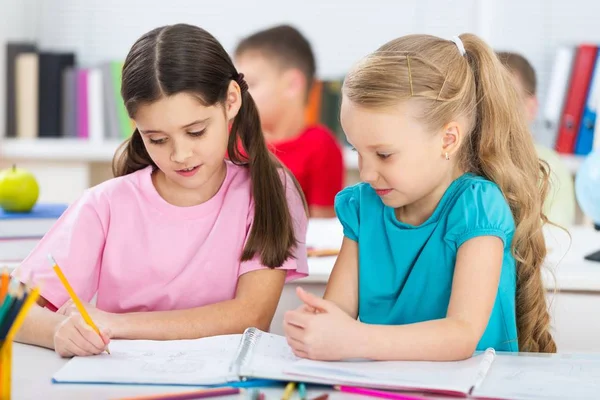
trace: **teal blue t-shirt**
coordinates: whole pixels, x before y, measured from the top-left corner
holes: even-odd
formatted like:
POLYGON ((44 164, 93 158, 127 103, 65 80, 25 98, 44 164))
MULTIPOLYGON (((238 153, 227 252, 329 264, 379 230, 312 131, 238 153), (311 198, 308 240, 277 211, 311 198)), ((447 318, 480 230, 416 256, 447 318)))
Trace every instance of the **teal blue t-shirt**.
POLYGON ((346 188, 336 196, 335 209, 344 231, 344 235, 358 244, 359 264, 359 320, 369 324, 400 325, 445 318, 450 298, 457 251, 464 242, 478 236, 497 236, 504 241, 504 257, 496 300, 486 329, 478 345, 477 351, 492 347, 499 351, 518 351, 515 302, 516 286, 516 264, 510 249, 515 227, 513 215, 501 191, 495 183, 473 174, 464 174, 453 182, 447 189, 432 215, 422 225, 414 226, 398 221, 393 208, 386 206, 372 188, 367 184, 362 183, 346 188))

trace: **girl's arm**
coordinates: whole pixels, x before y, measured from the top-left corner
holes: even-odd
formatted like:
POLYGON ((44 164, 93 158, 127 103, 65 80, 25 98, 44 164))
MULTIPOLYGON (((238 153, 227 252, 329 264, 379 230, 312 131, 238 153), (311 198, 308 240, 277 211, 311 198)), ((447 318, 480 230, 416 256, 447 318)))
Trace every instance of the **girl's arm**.
POLYGON ((356 242, 346 237, 344 237, 340 251, 329 279, 325 293, 324 298, 334 303, 354 319, 356 319, 358 314, 358 246, 356 242))
POLYGON ((488 323, 497 293, 504 251, 502 239, 491 236, 480 236, 467 241, 458 249, 451 296, 446 318, 407 325, 371 325, 359 322, 352 316, 348 316, 335 302, 341 298, 341 280, 335 277, 331 301, 320 298, 299 290, 299 295, 306 305, 323 311, 317 314, 296 311, 286 312, 285 321, 286 337, 295 354, 301 357, 322 360, 336 360, 354 358, 364 358, 376 360, 456 360, 468 358, 472 355, 488 323))
POLYGON ((184 310, 115 314, 106 314, 101 312, 100 318, 106 317, 112 338, 127 339, 167 340, 188 339, 226 334, 241 333, 248 327, 256 327, 264 331, 268 331, 279 301, 285 280, 286 270, 279 270, 261 269, 244 274, 239 277, 235 299, 200 307, 184 310))
POLYGON ((389 326, 359 324, 357 330, 351 333, 357 352, 354 356, 380 360, 455 360, 468 358, 472 355, 487 326, 496 298, 502 265, 504 247, 501 239, 493 236, 481 236, 467 241, 458 250, 451 295, 446 318, 407 325, 389 326))
POLYGON ((38 305, 34 305, 27 314, 22 326, 16 334, 15 339, 18 342, 54 349, 54 333, 59 325, 68 317, 51 311, 44 306, 48 303, 45 299, 41 298, 38 301, 38 305))

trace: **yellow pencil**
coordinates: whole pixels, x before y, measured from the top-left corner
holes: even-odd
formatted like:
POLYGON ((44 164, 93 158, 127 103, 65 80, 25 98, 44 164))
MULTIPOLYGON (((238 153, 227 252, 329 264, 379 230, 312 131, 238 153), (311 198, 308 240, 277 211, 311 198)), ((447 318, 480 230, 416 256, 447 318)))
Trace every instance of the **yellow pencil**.
POLYGON ((291 382, 287 384, 287 385, 282 396, 282 400, 289 400, 295 388, 295 383, 293 382, 291 382))
MULTIPOLYGON (((68 293, 70 297, 76 306, 79 312, 82 316, 84 320, 97 334, 101 336, 99 328, 95 324, 92 320, 80 300, 67 280, 65 276, 53 257, 49 253, 48 258, 52 264, 55 272, 64 286, 68 293)), ((109 355, 110 353, 107 345, 106 351, 109 355)))

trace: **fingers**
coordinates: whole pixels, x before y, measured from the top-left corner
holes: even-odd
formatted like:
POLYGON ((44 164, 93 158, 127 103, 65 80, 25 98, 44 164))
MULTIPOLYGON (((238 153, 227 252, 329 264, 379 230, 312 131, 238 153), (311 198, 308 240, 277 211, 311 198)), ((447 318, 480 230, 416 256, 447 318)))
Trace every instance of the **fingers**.
POLYGON ((313 308, 318 311, 322 311, 324 312, 328 310, 329 306, 329 302, 320 297, 316 296, 311 293, 307 292, 299 286, 296 290, 296 292, 301 301, 302 301, 308 306, 313 308))
POLYGON ((75 305, 73 301, 69 299, 69 300, 62 305, 57 311, 58 314, 64 315, 68 316, 74 313, 78 313, 77 307, 75 305))
POLYGON ((108 328, 104 328, 99 326, 98 328, 99 328, 101 336, 101 338, 103 341, 105 345, 109 345, 111 336, 111 332, 108 328))
POLYGON ((311 306, 305 304, 298 308, 300 309, 297 310, 304 312, 313 314, 318 312, 317 309, 311 306))
POLYGON ((296 326, 300 328, 305 328, 311 319, 311 318, 315 316, 314 314, 297 311, 287 311, 284 315, 284 321, 289 324, 296 326))
POLYGON ((296 326, 289 324, 285 324, 284 329, 285 336, 288 341, 292 340, 296 342, 303 343, 304 333, 305 335, 305 330, 296 326))
POLYGON ((82 337, 87 343, 77 343, 81 347, 85 349, 95 353, 104 351, 106 345, 102 337, 89 326, 83 319, 80 315, 74 316, 75 327, 82 337))
POLYGON ((310 359, 309 358, 308 353, 304 352, 304 351, 292 348, 293 354, 300 358, 310 359))
POLYGON ((307 350, 305 345, 302 341, 302 336, 303 330, 287 324, 285 328, 286 341, 296 356, 306 358, 307 354, 307 350))
POLYGON ((85 322, 79 314, 74 314, 63 321, 56 330, 54 337, 54 343, 55 351, 63 357, 80 356, 88 356, 103 353, 109 340, 109 336, 103 337, 97 333, 90 327, 85 322))

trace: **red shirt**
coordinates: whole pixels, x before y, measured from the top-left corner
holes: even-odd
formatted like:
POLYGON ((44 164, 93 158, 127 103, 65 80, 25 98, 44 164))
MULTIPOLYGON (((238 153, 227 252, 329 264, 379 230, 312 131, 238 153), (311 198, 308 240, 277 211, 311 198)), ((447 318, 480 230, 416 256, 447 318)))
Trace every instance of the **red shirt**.
POLYGON ((288 140, 267 144, 270 150, 294 175, 298 181, 304 193, 309 206, 333 206, 335 195, 342 190, 344 175, 344 166, 341 148, 333 134, 326 127, 319 125, 307 127, 303 133, 296 137, 288 140))

